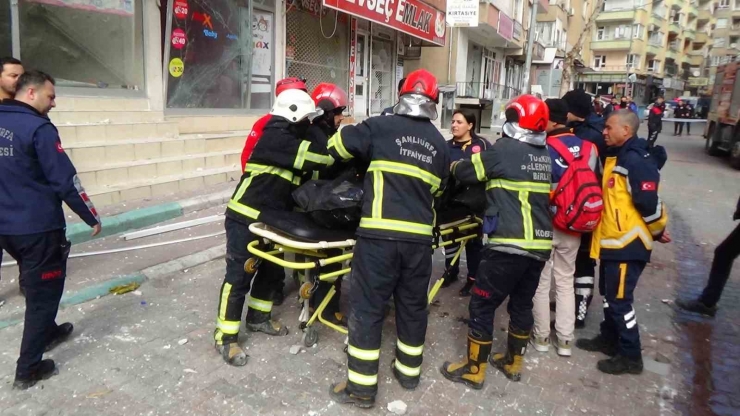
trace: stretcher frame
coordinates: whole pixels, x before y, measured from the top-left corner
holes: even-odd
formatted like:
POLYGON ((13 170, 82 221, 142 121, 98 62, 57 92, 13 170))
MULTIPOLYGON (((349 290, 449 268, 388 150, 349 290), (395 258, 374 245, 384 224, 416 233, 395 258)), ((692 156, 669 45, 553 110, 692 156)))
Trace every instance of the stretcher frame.
MULTIPOLYGON (((248 259, 244 267, 246 272, 254 274, 261 261, 268 261, 287 269, 306 272, 301 275, 299 295, 303 304, 299 319, 300 327, 303 332, 303 342, 306 347, 311 347, 318 342, 318 332, 314 325, 317 321, 326 326, 340 333, 347 335, 348 329, 322 318, 323 312, 336 293, 335 283, 338 278, 351 272, 350 262, 353 256, 351 251, 357 240, 326 241, 310 242, 294 239, 259 221, 250 225, 249 230, 261 239, 248 243, 247 250, 254 256, 248 259), (319 282, 333 283, 328 292, 313 313, 308 312, 310 299, 318 287, 319 282), (313 261, 288 261, 283 257, 287 253, 315 258, 313 261), (334 272, 320 273, 321 267, 344 262, 344 267, 334 272), (340 255, 329 257, 321 250, 340 249, 344 252, 340 255)), ((435 241, 432 249, 445 247, 460 242, 460 248, 452 259, 449 267, 453 267, 459 260, 467 241, 481 237, 482 221, 474 215, 468 215, 460 219, 435 227, 435 241), (475 233, 467 234, 474 229, 475 233)), ((443 276, 435 282, 428 294, 428 303, 431 304, 448 275, 447 269, 443 276)))

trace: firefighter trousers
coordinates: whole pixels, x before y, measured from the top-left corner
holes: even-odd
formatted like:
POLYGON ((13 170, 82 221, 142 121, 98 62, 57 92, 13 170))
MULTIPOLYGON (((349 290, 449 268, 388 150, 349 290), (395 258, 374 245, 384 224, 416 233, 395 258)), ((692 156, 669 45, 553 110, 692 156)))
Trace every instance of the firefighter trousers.
POLYGON ((397 335, 395 368, 400 375, 411 380, 420 378, 423 350, 428 320, 427 291, 432 269, 432 249, 430 245, 400 241, 373 239, 360 237, 355 245, 349 294, 350 298, 348 361, 348 392, 363 397, 373 397, 377 394, 378 371, 382 331, 385 307, 390 298, 394 297, 397 335))
POLYGON ((592 233, 582 234, 581 243, 576 258, 574 280, 576 309, 576 322, 577 326, 583 326, 587 317, 588 309, 592 301, 595 282, 596 261, 590 257, 590 252, 592 233))
POLYGON ((534 323, 533 314, 533 298, 536 292, 545 261, 520 255, 501 252, 490 249, 484 249, 482 258, 469 306, 470 319, 469 328, 483 335, 483 339, 491 339, 493 332, 494 315, 497 308, 509 297, 508 310, 510 317, 510 326, 527 333, 531 331, 534 323))
POLYGON ((255 273, 247 273, 244 267, 246 262, 251 256, 247 250, 247 244, 259 238, 249 231, 247 224, 226 217, 225 221, 226 237, 226 273, 220 292, 216 330, 214 335, 215 341, 219 344, 237 342, 246 295, 249 293, 248 308, 246 320, 250 323, 260 323, 270 319, 272 307, 272 293, 277 281, 284 279, 284 269, 275 264, 267 261, 261 262, 255 273))
POLYGON ((645 261, 629 261, 621 262, 617 261, 601 260, 600 269, 600 290, 604 297, 604 321, 602 321, 600 331, 603 338, 617 346, 620 355, 631 358, 641 357, 641 345, 635 311, 633 307, 634 296, 633 295, 640 276, 646 265, 645 261))
POLYGON ((66 267, 70 246, 63 229, 40 233, 24 235, 0 236, 0 249, 4 250, 18 262, 20 271, 20 285, 24 289, 26 306, 20 353, 16 369, 16 378, 30 378, 40 363, 47 344, 53 340, 57 333, 56 317, 63 291, 66 277, 66 267))
MULTIPOLYGON (((476 238, 467 241, 465 245, 465 250, 467 269, 467 275, 470 280, 474 280, 481 260, 481 252, 483 247, 481 238, 476 238)), ((448 277, 453 280, 457 279, 459 272, 460 259, 462 258, 462 255, 458 256, 458 260, 453 266, 451 263, 456 254, 461 248, 461 243, 454 243, 443 248, 443 250, 445 257, 445 267, 448 272, 448 277)))

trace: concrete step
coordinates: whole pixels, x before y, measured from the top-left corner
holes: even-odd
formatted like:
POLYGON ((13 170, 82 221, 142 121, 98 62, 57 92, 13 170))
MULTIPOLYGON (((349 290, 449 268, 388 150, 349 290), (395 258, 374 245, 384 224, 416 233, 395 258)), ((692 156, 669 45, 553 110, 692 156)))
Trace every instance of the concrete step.
POLYGON ((56 106, 52 113, 57 112, 89 112, 112 111, 150 111, 149 99, 144 97, 140 98, 81 97, 62 96, 55 99, 56 106))
POLYGON ((138 122, 104 123, 76 124, 57 126, 62 142, 63 146, 75 145, 85 143, 94 143, 131 140, 153 138, 176 138, 179 134, 177 122, 159 121, 161 122, 138 122))
POLYGON ((164 121, 164 116, 163 112, 146 111, 51 111, 49 116, 53 123, 58 126, 62 126, 75 124, 108 123, 143 122, 160 122, 164 121))
POLYGON ((187 134, 169 138, 147 138, 74 143, 70 145, 65 145, 65 150, 78 168, 87 167, 104 167, 112 164, 151 159, 163 158, 226 151, 241 151, 249 131, 233 131, 216 134, 187 134))
POLYGON ((213 133, 240 130, 250 130, 252 126, 262 115, 240 115, 238 116, 167 116, 166 120, 178 123, 180 134, 195 133, 213 133))
POLYGON ((196 173, 204 170, 228 167, 239 172, 241 149, 234 151, 224 151, 148 159, 139 159, 132 161, 113 163, 109 163, 101 167, 77 166, 78 174, 84 186, 93 187, 106 187, 117 186, 133 182, 137 183, 149 180, 192 172, 196 173))
POLYGON ((150 177, 113 186, 94 186, 87 184, 82 180, 88 194, 98 209, 112 204, 130 201, 176 194, 195 190, 229 181, 238 181, 241 175, 240 166, 226 166, 222 167, 205 169, 154 178, 150 177))

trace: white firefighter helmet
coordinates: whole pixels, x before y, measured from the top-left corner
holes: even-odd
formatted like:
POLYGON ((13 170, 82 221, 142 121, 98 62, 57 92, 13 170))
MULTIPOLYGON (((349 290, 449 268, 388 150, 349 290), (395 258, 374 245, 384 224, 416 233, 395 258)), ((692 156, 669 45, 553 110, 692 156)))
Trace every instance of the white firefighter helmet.
POLYGON ((322 109, 317 109, 316 104, 308 93, 304 91, 296 89, 290 89, 282 92, 278 95, 270 113, 270 114, 284 118, 293 123, 297 123, 305 119, 312 120, 323 113, 322 109))

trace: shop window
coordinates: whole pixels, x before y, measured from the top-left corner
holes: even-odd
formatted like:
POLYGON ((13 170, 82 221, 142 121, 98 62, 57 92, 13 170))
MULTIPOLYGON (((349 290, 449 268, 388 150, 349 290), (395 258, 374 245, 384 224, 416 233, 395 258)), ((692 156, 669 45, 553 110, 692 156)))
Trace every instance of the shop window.
POLYGON ((9 4, 11 2, 0 2, 0 57, 7 57, 12 56, 12 46, 11 23, 11 14, 9 4))
POLYGON ((250 10, 249 3, 245 0, 169 0, 173 8, 170 36, 169 53, 164 64, 167 71, 167 107, 183 109, 207 108, 220 109, 269 108, 272 94, 272 51, 274 31, 272 14, 250 10), (250 72, 254 72, 254 84, 250 78, 250 72), (265 39, 255 39, 261 36, 265 39))
POLYGON ((144 86, 142 0, 130 0, 99 2, 77 2, 65 1, 51 2, 43 0, 20 0, 18 4, 19 16, 21 57, 25 67, 39 69, 55 77, 58 86, 87 87, 106 89, 118 89, 141 90, 144 86))

